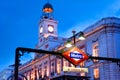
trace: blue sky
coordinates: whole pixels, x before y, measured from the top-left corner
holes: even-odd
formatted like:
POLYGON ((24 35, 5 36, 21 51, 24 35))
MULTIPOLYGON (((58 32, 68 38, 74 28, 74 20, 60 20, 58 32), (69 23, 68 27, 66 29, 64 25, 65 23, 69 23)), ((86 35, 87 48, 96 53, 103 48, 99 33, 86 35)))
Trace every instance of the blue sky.
MULTIPOLYGON (((0 32, 1 36, 0 41, 0 71, 9 65, 14 64, 14 56, 16 47, 25 47, 34 48, 37 43, 38 39, 38 23, 40 19, 42 12, 42 10, 41 10, 43 6, 47 1, 48 0, 0 0, 0 32)), ((65 37, 69 37, 73 34, 71 32, 72 30, 81 31, 85 29, 85 28, 91 25, 102 18, 111 16, 120 17, 120 0, 50 0, 50 2, 53 6, 54 10, 54 17, 58 22, 58 35, 61 36, 65 37)), ((23 59, 26 60, 30 59, 27 57, 23 59)))

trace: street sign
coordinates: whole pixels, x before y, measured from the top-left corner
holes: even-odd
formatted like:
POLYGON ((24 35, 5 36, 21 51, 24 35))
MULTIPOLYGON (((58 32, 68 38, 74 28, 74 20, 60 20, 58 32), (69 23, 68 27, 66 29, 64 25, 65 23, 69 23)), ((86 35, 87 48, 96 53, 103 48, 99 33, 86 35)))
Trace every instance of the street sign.
POLYGON ((83 61, 88 59, 89 57, 81 50, 76 47, 74 47, 70 49, 63 53, 62 55, 72 63, 75 65, 77 65, 81 62, 83 62, 83 61))
POLYGON ((84 72, 88 73, 88 68, 81 68, 69 67, 63 67, 63 71, 66 72, 84 72))

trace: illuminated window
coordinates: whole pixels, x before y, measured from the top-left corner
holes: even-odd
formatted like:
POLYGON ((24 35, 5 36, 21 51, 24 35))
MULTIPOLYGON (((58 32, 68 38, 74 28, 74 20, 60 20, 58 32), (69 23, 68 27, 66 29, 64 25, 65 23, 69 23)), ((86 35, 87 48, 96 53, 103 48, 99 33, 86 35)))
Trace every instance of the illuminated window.
POLYGON ((31 76, 31 80, 35 79, 34 78, 34 72, 32 70, 31 76))
POLYGON ((57 73, 60 73, 61 69, 61 63, 60 65, 61 61, 59 60, 57 60, 57 73))
POLYGON ((54 72, 54 62, 52 62, 51 65, 51 72, 54 72))
MULTIPOLYGON (((97 43, 93 45, 93 52, 92 56, 98 57, 98 53, 99 49, 98 48, 98 44, 97 43)), ((94 59, 93 62, 98 62, 98 60, 94 59)))
POLYGON ((85 76, 85 73, 83 72, 79 75, 84 76, 85 76))
POLYGON ((50 72, 51 76, 54 76, 55 70, 55 66, 54 62, 55 61, 51 62, 51 74, 50 72))
POLYGON ((64 63, 63 61, 64 65, 64 67, 67 67, 68 65, 68 61, 64 59, 64 63))
POLYGON ((39 71, 38 75, 39 73, 39 76, 42 76, 42 68, 40 68, 39 71))
POLYGON ((44 75, 47 75, 47 66, 44 66, 44 75))
POLYGON ((94 70, 94 78, 95 80, 99 80, 99 70, 100 69, 96 68, 94 70))
POLYGON ((84 67, 85 63, 84 61, 80 63, 80 67, 84 67))
MULTIPOLYGON (((81 49, 84 53, 85 51, 84 45, 82 46, 80 46, 80 51, 81 49)), ((85 63, 84 61, 82 62, 80 62, 80 67, 84 67, 85 63)))
POLYGON ((75 67, 72 63, 71 65, 70 63, 71 67, 75 67))

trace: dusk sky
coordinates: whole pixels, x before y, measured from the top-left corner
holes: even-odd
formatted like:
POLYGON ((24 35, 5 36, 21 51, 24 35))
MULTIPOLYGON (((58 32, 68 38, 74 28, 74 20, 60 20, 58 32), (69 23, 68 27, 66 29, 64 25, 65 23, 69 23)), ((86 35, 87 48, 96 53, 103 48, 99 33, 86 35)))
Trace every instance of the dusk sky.
MULTIPOLYGON (((40 18, 42 14, 42 10, 43 6, 47 1, 48 0, 0 0, 0 32, 1 36, 0 41, 0 71, 8 66, 12 64, 14 64, 15 50, 18 47, 23 47, 34 48, 38 41, 38 25, 40 18)), ((78 31, 76 32, 82 31, 87 27, 93 24, 99 20, 104 17, 120 17, 120 0, 50 0, 49 2, 53 5, 54 11, 53 15, 56 21, 57 19, 58 23, 58 35, 64 37, 68 37, 72 36, 72 35, 71 31, 74 30, 78 31)), ((30 56, 26 57, 24 57, 23 60, 27 60, 33 56, 28 55, 30 56)))

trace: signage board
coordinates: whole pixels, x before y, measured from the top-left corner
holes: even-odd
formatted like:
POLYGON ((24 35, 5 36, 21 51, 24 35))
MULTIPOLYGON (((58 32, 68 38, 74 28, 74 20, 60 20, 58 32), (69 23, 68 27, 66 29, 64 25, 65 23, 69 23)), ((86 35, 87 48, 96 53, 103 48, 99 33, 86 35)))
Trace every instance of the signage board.
POLYGON ((63 67, 63 71, 68 72, 84 72, 88 73, 88 68, 81 68, 69 67, 63 67))
POLYGON ((81 50, 76 47, 74 47, 68 50, 62 54, 65 58, 75 65, 77 65, 81 62, 88 59, 89 57, 81 50))

